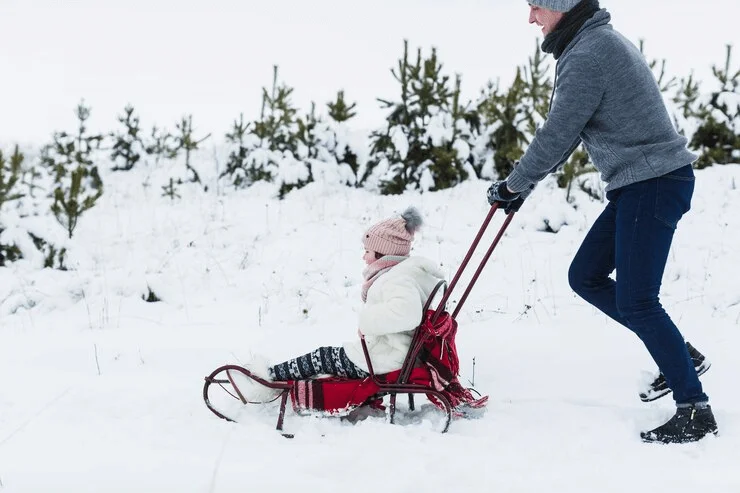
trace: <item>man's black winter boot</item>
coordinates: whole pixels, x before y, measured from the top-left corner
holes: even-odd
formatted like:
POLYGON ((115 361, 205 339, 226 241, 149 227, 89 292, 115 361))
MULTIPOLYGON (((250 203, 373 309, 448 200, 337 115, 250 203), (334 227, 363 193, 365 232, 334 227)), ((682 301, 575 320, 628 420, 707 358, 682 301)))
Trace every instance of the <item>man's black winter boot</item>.
MULTIPOLYGON (((640 392, 639 397, 644 402, 650 402, 658 399, 672 392, 664 376, 661 371, 645 391, 640 392)), ((685 342, 698 376, 702 375, 710 368, 711 364, 697 349, 693 347, 690 343, 685 342)))
POLYGON ((695 442, 710 434, 718 435, 718 427, 711 408, 707 403, 684 406, 677 408, 676 414, 666 423, 650 431, 645 432, 641 432, 641 437, 644 442, 651 443, 663 443, 667 444, 695 442))

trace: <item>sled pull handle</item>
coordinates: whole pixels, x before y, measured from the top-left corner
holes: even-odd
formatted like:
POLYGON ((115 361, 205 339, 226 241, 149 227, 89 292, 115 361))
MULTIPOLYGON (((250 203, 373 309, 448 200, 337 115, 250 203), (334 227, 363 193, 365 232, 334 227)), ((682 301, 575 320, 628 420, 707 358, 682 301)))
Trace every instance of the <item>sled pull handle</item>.
POLYGON ((490 246, 471 280, 452 314, 452 318, 456 318, 463 305, 477 280, 493 252, 493 251, 500 241, 508 226, 512 220, 515 213, 513 212, 507 216, 499 231, 490 246))
MULTIPOLYGON (((455 275, 438 306, 431 320, 434 323, 442 312, 445 305, 472 257, 483 235, 487 229, 495 213, 499 208, 499 203, 495 202, 491 207, 489 212, 458 270, 455 275)), ((502 237, 515 214, 515 212, 508 214, 502 226, 482 260, 455 309, 452 315, 453 320, 457 316, 468 296, 479 276, 502 237)))

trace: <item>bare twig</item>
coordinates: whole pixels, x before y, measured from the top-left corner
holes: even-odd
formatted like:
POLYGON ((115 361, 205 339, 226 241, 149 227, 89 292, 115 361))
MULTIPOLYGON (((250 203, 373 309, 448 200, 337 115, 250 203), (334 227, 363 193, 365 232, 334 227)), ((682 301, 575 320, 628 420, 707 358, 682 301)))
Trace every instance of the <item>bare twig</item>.
MULTIPOLYGON (((88 304, 84 289, 85 288, 81 289, 82 297, 83 301, 84 301, 88 317, 88 321, 89 327, 91 330, 93 329, 92 318, 89 304, 88 304)), ((79 279, 79 274, 78 277, 79 279)))
POLYGON ((94 349, 95 359, 97 370, 99 377, 101 374, 101 373, 98 356, 97 346, 98 345, 94 344, 94 349))
POLYGON ((1 446, 8 442, 11 438, 24 429, 27 425, 41 414, 47 409, 54 405, 58 401, 68 393, 71 388, 71 386, 58 395, 53 399, 46 403, 41 409, 19 426, 12 432, 10 434, 0 441, 0 446, 1 446))
POLYGON ((222 447, 220 452, 215 463, 210 485, 209 492, 213 493, 215 490, 217 475, 228 443, 231 436, 231 431, 227 430, 226 436, 223 441, 222 447))
POLYGON ((472 378, 469 382, 471 386, 475 387, 475 371, 476 359, 474 356, 472 359, 472 378))

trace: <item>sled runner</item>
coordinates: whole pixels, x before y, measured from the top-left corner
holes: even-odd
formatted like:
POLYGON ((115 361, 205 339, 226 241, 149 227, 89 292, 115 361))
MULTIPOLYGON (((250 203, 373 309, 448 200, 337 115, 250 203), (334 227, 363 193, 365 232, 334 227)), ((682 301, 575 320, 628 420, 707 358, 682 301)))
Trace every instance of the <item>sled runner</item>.
POLYGON ((455 341, 458 326, 456 318, 474 285, 515 214, 508 214, 452 313, 446 311, 447 302, 499 206, 495 203, 491 208, 467 254, 448 287, 446 281, 440 281, 429 296, 422 312, 422 319, 414 332, 411 344, 401 369, 382 375, 375 374, 366 343, 362 336, 362 346, 370 376, 363 379, 328 377, 304 380, 269 381, 238 365, 223 365, 204 378, 203 396, 206 406, 217 416, 229 421, 235 420, 215 405, 213 397, 216 392, 221 392, 244 404, 257 403, 246 398, 243 386, 245 381, 274 390, 275 395, 268 402, 279 400, 279 411, 276 429, 282 432, 288 399, 297 414, 307 414, 346 417, 361 409, 386 411, 391 423, 395 421, 397 395, 407 394, 411 412, 415 409, 415 395, 422 394, 433 404, 443 412, 445 417, 443 433, 449 429, 452 418, 474 415, 485 407, 489 396, 474 397, 470 389, 465 388, 459 381, 459 362, 455 341), (435 309, 431 307, 441 290, 442 297, 435 309), (387 412, 383 400, 385 395, 390 397, 387 412))

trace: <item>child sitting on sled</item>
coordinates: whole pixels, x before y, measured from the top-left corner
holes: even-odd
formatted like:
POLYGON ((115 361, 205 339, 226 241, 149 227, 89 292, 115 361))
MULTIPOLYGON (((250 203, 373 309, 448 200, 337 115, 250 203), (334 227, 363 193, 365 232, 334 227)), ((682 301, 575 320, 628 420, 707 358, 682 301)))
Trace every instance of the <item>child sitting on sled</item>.
MULTIPOLYGON (((409 350, 414 330, 420 322, 424 305, 434 288, 444 275, 431 260, 416 256, 409 256, 414 236, 422 224, 422 217, 416 208, 410 206, 399 216, 386 219, 370 227, 364 234, 362 240, 365 252, 362 258, 366 264, 363 274, 364 280, 361 291, 362 305, 359 315, 358 334, 364 335, 374 372, 380 375, 400 369, 409 350)), ((357 379, 367 378, 370 374, 359 337, 336 347, 321 347, 307 354, 261 369, 250 366, 252 370, 271 380, 303 380, 322 375, 328 375, 357 379)), ((275 390, 257 385, 252 387, 250 399, 267 399, 275 395, 275 390)))

